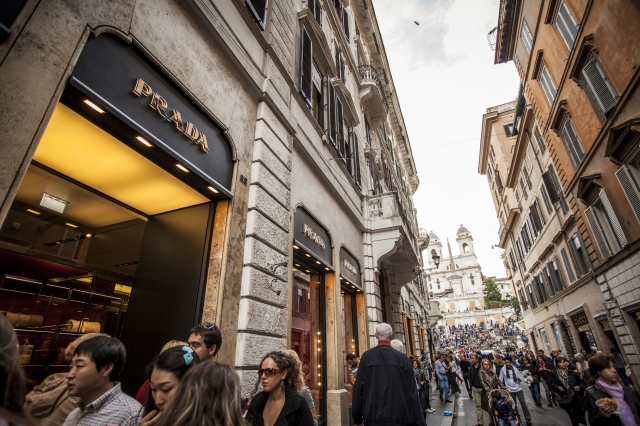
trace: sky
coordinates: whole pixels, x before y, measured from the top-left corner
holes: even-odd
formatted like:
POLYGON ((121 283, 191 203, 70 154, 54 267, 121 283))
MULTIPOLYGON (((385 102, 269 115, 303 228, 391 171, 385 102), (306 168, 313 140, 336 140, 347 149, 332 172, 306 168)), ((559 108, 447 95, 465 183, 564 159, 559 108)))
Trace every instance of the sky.
POLYGON ((420 185, 414 196, 419 227, 435 233, 445 245, 448 237, 455 257, 457 253, 456 231, 462 223, 473 236, 475 250, 484 275, 503 277, 507 275, 500 258, 501 248, 490 248, 499 242, 498 233, 499 226, 486 177, 477 173, 482 117, 487 108, 515 100, 519 85, 519 79, 513 62, 494 66, 494 55, 487 40, 487 33, 498 24, 499 0, 373 0, 376 14, 417 168, 420 185))

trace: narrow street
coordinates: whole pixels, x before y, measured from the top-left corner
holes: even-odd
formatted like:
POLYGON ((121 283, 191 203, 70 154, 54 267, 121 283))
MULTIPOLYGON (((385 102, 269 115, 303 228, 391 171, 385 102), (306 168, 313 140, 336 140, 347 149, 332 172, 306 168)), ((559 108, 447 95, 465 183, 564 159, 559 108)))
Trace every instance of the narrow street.
MULTIPOLYGON (((565 411, 558 407, 547 407, 546 402, 543 395, 543 406, 538 408, 534 404, 533 399, 529 390, 525 388, 524 392, 527 405, 532 416, 532 421, 534 426, 565 426, 570 424, 569 418, 565 411)), ((477 425, 475 409, 476 411, 475 401, 467 397, 463 388, 463 393, 459 395, 456 401, 456 406, 457 416, 453 421, 453 426, 473 426, 477 425)), ((489 426, 488 414, 484 412, 484 424, 489 426)), ((520 410, 522 424, 525 426, 526 422, 520 410)), ((438 422, 431 422, 428 426, 432 426, 438 422)))

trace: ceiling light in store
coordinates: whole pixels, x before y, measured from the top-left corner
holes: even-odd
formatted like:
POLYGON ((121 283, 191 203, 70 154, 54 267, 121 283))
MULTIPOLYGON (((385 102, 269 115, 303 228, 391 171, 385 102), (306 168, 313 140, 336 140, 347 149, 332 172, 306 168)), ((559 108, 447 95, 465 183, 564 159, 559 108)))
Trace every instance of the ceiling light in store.
POLYGON ((62 214, 68 202, 46 193, 43 193, 43 196, 41 200, 40 205, 44 207, 59 213, 62 214))
POLYGON ((310 270, 304 270, 308 273, 310 273, 310 270))
POLYGON ((66 225, 73 228, 78 228, 78 225, 76 225, 72 223, 65 223, 65 225, 66 225))
POLYGON ((300 264, 296 263, 295 264, 296 267, 300 267, 300 264))
POLYGON ((26 209, 27 212, 37 215, 41 215, 41 213, 32 209, 26 209))
POLYGON ((91 238, 95 235, 90 234, 86 234, 85 237, 87 238, 91 238))
POLYGON ((208 189, 217 194, 220 192, 217 189, 212 186, 208 186, 208 189))
POLYGON ((96 111, 102 114, 106 113, 105 112, 104 110, 94 103, 92 101, 85 99, 83 102, 96 111))
POLYGON ((187 173, 190 171, 187 168, 180 164, 176 164, 176 168, 177 167, 181 170, 187 173))
POLYGON ((296 245, 293 245, 294 250, 295 249, 299 249, 300 248, 296 245))
POLYGON ((305 253, 305 256, 309 258, 311 258, 311 255, 307 253, 305 253))
POLYGON ((325 270, 329 271, 330 269, 331 268, 325 267, 325 270))
POLYGON ((317 262, 315 263, 320 265, 322 263, 319 261, 315 261, 317 262))
POLYGON ((137 136, 136 139, 143 144, 148 147, 152 147, 153 145, 141 136, 137 136))

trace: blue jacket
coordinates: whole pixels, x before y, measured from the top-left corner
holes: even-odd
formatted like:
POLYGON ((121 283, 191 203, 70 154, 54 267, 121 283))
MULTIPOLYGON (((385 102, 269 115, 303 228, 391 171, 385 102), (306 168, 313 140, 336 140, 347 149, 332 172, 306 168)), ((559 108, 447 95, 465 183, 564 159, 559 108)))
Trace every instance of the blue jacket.
POLYGON ((496 411, 498 412, 498 418, 505 420, 509 417, 515 419, 516 413, 512 406, 509 403, 507 397, 503 396, 500 400, 492 403, 492 414, 496 411))

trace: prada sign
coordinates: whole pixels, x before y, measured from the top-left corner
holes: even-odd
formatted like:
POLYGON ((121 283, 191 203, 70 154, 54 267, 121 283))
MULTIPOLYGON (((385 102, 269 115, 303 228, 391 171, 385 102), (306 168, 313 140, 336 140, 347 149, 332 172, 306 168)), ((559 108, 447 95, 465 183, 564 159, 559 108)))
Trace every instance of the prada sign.
MULTIPOLYGON (((74 68, 70 81, 70 85, 111 113, 141 136, 149 140, 153 145, 146 156, 162 155, 172 157, 175 162, 183 165, 200 178, 230 197, 234 162, 232 149, 223 129, 170 80, 136 48, 111 35, 103 34, 87 42, 74 68)), ((177 67, 181 64, 168 63, 167 68, 177 67)), ((203 94, 193 93, 197 98, 203 94)), ((224 103, 225 99, 216 101, 224 103)))
POLYGON ((294 217, 294 244, 306 251, 327 265, 332 266, 332 252, 330 235, 326 229, 318 222, 302 207, 298 207, 295 212, 294 217))
POLYGON ((341 247, 340 254, 340 270, 341 276, 345 279, 350 283, 360 288, 362 287, 361 280, 361 274, 359 264, 360 264, 355 257, 348 251, 343 247, 341 247))

